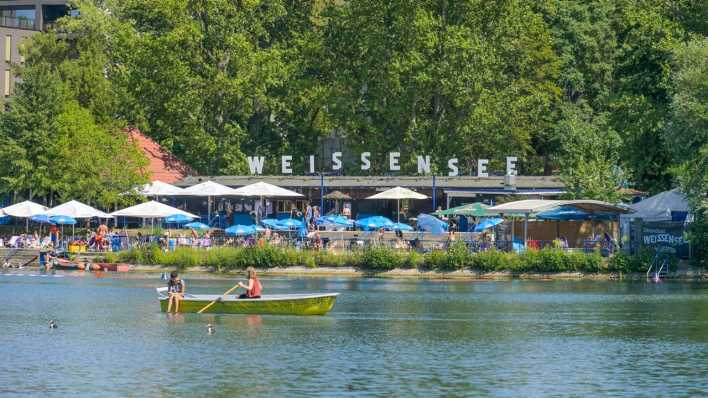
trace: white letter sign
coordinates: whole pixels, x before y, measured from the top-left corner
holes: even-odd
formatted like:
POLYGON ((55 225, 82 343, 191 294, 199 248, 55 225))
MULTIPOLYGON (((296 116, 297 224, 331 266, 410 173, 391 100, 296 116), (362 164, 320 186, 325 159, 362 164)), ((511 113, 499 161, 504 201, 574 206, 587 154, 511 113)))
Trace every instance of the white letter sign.
POLYGON ((517 157, 507 157, 506 160, 506 166, 507 170, 506 174, 509 175, 516 175, 516 165, 517 157))
POLYGON ((400 167, 399 163, 400 153, 398 152, 392 152, 390 153, 389 154, 389 166, 390 171, 400 171, 400 167))
POLYGON ((342 153, 340 152, 333 152, 332 155, 332 162, 333 160, 332 170, 340 170, 342 167, 342 163, 341 159, 342 153))
POLYGON ((487 159, 478 159, 477 170, 477 176, 480 177, 488 177, 489 175, 487 171, 487 165, 490 161, 487 159))
POLYGON ((417 155, 417 172, 418 174, 422 174, 427 173, 428 175, 431 171, 430 164, 430 156, 426 155, 425 157, 417 155))
POLYGON ((258 157, 254 157, 248 156, 247 159, 249 166, 250 174, 262 174, 264 163, 266 158, 262 156, 258 157))
POLYGON ((458 176, 459 172, 459 169, 457 165, 458 164, 458 160, 457 158, 453 158, 448 160, 448 165, 449 171, 448 176, 455 177, 453 176, 458 176))
POLYGON ((370 152, 363 152, 361 155, 361 160, 362 164, 361 166, 361 170, 369 170, 371 166, 369 158, 370 158, 371 154, 370 152))
POLYGON ((314 155, 310 155, 309 158, 309 173, 315 173, 315 157, 314 155))
POLYGON ((292 172, 292 168, 290 163, 292 160, 292 156, 290 155, 283 155, 281 158, 281 170, 283 174, 291 174, 292 172))

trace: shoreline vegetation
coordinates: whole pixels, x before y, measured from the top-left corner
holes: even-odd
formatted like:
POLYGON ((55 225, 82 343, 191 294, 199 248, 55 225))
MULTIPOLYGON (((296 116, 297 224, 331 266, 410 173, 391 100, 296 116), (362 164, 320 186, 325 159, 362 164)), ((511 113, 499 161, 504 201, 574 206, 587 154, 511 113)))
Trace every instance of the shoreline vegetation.
MULTIPOLYGON (((519 254, 500 252, 494 250, 471 254, 462 243, 457 243, 447 250, 434 250, 428 253, 406 252, 383 247, 372 247, 357 251, 335 252, 304 250, 271 246, 241 248, 231 247, 213 248, 209 250, 182 248, 166 252, 155 246, 137 248, 115 253, 105 253, 104 261, 132 264, 133 270, 147 272, 174 269, 191 272, 216 273, 229 274, 242 271, 249 266, 253 266, 270 275, 361 276, 435 278, 496 279, 562 279, 577 278, 600 279, 635 279, 644 278, 651 259, 618 254, 606 259, 595 253, 575 253, 554 249, 532 250, 519 254)), ((705 271, 687 273, 682 277, 706 279, 705 271)), ((670 271, 677 269, 674 263, 670 271)))

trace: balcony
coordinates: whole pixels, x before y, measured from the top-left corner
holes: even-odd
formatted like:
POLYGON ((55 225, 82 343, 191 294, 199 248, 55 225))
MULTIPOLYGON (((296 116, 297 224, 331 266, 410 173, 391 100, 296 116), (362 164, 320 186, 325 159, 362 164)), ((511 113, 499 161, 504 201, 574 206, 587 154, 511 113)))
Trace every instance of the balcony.
POLYGON ((37 30, 35 26, 35 20, 24 17, 12 17, 8 16, 0 15, 0 27, 16 28, 20 29, 37 30))

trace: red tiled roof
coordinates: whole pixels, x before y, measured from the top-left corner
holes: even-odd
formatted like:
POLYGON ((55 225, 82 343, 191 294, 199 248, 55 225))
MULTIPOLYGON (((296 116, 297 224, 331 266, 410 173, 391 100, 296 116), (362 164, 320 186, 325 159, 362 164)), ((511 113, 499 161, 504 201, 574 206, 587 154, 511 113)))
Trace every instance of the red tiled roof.
POLYGON ((191 167, 177 158, 171 153, 150 138, 146 136, 136 128, 126 128, 125 130, 133 141, 141 148, 148 159, 149 163, 146 170, 149 174, 150 182, 158 180, 167 183, 174 183, 190 175, 195 175, 196 173, 191 167))

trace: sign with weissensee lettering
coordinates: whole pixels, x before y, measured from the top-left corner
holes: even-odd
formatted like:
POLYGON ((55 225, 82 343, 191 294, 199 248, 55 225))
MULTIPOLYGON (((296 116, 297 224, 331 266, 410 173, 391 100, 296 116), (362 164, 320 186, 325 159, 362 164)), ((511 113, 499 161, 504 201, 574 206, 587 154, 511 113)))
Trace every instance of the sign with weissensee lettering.
POLYGON ((687 258, 689 251, 689 244, 684 235, 684 227, 682 222, 673 222, 668 221, 664 222, 650 222, 644 223, 642 229, 641 244, 645 247, 651 247, 657 250, 666 250, 662 248, 670 247, 674 249, 677 256, 683 258, 687 258))
MULTIPOLYGON (((264 156, 247 156, 250 175, 258 175, 262 174, 266 159, 264 156)), ((431 158, 429 155, 421 156, 416 154, 417 170, 417 174, 429 174, 431 171, 431 158)), ((283 155, 280 159, 280 169, 282 174, 293 174, 293 169, 292 165, 293 159, 293 155, 283 155)), ((393 172, 401 170, 400 164, 401 154, 398 152, 390 152, 388 155, 388 169, 393 172)), ((488 169, 489 159, 477 159, 477 177, 489 177, 488 169)), ((331 160, 331 171, 337 171, 343 169, 342 152, 333 152, 331 160)), ((459 176, 459 160, 456 158, 447 159, 448 176, 459 176)), ((360 169, 364 171, 371 169, 371 152, 364 152, 360 154, 360 169)), ((506 175, 516 175, 516 167, 517 157, 506 156, 506 175)), ((315 155, 309 155, 308 160, 308 173, 315 173, 315 155)))

